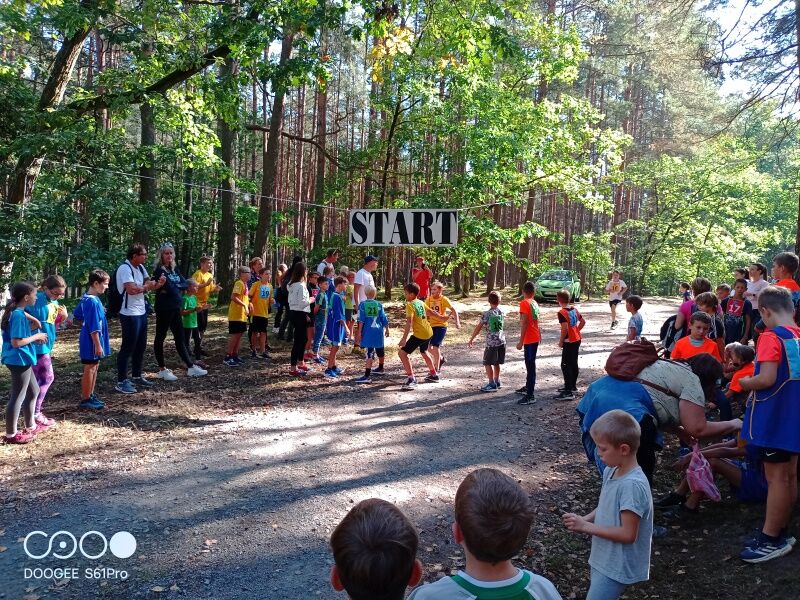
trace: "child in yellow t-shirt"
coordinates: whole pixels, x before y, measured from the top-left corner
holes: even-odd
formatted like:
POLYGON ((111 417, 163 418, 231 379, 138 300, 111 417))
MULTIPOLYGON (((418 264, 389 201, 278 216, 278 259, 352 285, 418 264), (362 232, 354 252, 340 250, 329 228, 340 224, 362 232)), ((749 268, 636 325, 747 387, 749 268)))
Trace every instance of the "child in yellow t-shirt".
POLYGON ((232 367, 242 365, 243 361, 239 358, 238 353, 241 338, 247 329, 247 319, 251 310, 248 293, 248 282, 250 275, 250 268, 242 265, 239 269, 239 278, 234 284, 228 309, 229 331, 229 338, 226 356, 224 360, 225 364, 232 367))
POLYGON ((428 349, 433 333, 431 325, 427 318, 428 314, 434 314, 422 301, 417 299, 419 292, 419 286, 414 283, 410 283, 405 286, 406 306, 406 326, 400 344, 399 356, 408 378, 402 389, 410 390, 416 388, 417 383, 409 356, 418 348, 430 372, 424 381, 439 382, 439 377, 428 349), (409 338, 409 331, 412 334, 409 338))
POLYGON ((438 281, 433 281, 430 286, 430 295, 425 301, 426 306, 430 309, 429 318, 433 333, 430 344, 430 353, 433 359, 433 363, 438 373, 446 361, 440 350, 447 331, 447 327, 449 320, 454 319, 456 329, 460 329, 461 325, 458 313, 451 303, 443 294, 444 285, 438 281))
POLYGON ((219 292, 222 288, 214 282, 213 273, 213 259, 209 256, 202 256, 199 261, 199 269, 192 275, 192 279, 197 283, 197 292, 196 294, 198 306, 206 307, 197 313, 197 331, 200 341, 200 346, 195 347, 198 359, 209 355, 202 348, 201 344, 207 327, 209 310, 210 306, 209 301, 210 294, 213 292, 219 292))
POLYGON ((270 272, 263 267, 259 273, 259 280, 252 284, 248 293, 251 307, 250 341, 252 358, 269 359, 267 340, 268 334, 268 318, 273 300, 272 295, 272 288, 270 284, 270 272))

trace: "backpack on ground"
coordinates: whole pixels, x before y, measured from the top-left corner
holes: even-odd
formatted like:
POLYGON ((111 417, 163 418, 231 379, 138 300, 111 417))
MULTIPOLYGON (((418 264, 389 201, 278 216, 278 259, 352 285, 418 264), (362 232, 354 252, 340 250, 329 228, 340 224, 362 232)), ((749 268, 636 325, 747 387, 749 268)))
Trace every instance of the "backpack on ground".
POLYGON ((618 379, 629 381, 637 380, 640 372, 645 368, 655 363, 659 358, 655 345, 647 340, 628 341, 619 345, 612 350, 605 365, 605 369, 608 374, 618 379))

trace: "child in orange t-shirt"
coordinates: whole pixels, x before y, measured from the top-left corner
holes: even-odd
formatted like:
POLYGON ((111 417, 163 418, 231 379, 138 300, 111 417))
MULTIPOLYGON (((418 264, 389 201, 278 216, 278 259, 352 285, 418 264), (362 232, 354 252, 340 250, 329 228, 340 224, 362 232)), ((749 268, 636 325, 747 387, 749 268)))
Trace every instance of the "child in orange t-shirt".
POLYGON ((734 371, 729 384, 725 392, 726 397, 730 400, 736 399, 743 401, 746 399, 746 394, 741 386, 740 380, 744 377, 753 377, 755 366, 754 362, 755 358, 755 351, 753 347, 738 343, 734 343, 726 347, 726 354, 729 350, 730 357, 729 364, 734 371))
POLYGON ((527 405, 535 403, 534 391, 536 380, 536 358, 538 347, 541 337, 539 326, 539 308, 534 298, 535 292, 535 284, 531 281, 527 281, 523 286, 523 298, 520 303, 520 338, 516 347, 519 351, 524 349, 524 358, 526 370, 526 385, 516 391, 524 396, 516 402, 521 405, 527 405))
MULTIPOLYGON (((771 274, 772 278, 776 280, 773 286, 785 288, 790 292, 795 309, 795 322, 798 322, 798 306, 800 303, 800 287, 794 279, 800 265, 800 260, 797 255, 791 252, 783 252, 776 255, 773 259, 771 274)), ((766 330, 763 320, 759 320, 755 327, 756 333, 760 335, 766 330)))
POLYGON ((562 290, 557 293, 557 300, 560 306, 558 317, 561 330, 558 344, 562 351, 561 367, 564 380, 564 385, 556 399, 561 400, 574 400, 574 391, 577 391, 577 380, 579 372, 578 357, 582 337, 581 332, 586 322, 580 313, 570 302, 571 293, 567 290, 562 290))
POLYGON ((695 312, 690 319, 690 335, 680 339, 675 345, 671 355, 671 360, 687 359, 693 356, 703 353, 709 353, 721 363, 722 359, 717 343, 707 337, 709 331, 711 326, 711 317, 707 314, 703 312, 695 312))

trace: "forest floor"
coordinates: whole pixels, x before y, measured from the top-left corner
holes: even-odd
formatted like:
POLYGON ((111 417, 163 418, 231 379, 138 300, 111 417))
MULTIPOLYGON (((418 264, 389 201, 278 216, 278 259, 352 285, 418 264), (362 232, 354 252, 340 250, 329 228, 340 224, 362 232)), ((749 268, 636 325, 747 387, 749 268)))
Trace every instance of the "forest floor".
MULTIPOLYGON (((470 351, 465 344, 486 301, 475 297, 457 303, 465 327, 448 333, 443 381, 402 392, 403 373, 393 350, 387 359, 388 376, 364 387, 350 382, 363 371, 363 359, 355 354, 342 358, 347 374, 335 383, 323 378, 319 368, 305 380, 289 378, 286 345, 275 343, 274 364, 251 361, 237 371, 221 364, 226 332, 223 314, 215 314, 207 344, 212 354, 208 377, 188 380, 178 368, 179 380, 130 397, 113 394, 113 359, 102 363, 98 394, 108 402, 104 412, 89 414, 78 411, 77 331, 61 334, 54 356, 56 379, 45 406, 60 425, 25 447, 0 447, 0 598, 272 598, 342 598, 329 585, 329 534, 354 503, 373 496, 395 502, 419 528, 426 582, 463 567, 465 556, 450 536, 453 496, 464 475, 480 466, 496 466, 521 482, 536 504, 536 518, 528 543, 515 562, 551 578, 565 598, 583 598, 588 586, 589 539, 564 531, 559 518, 564 511, 589 512, 598 498, 599 479, 582 452, 573 402, 554 400, 560 377, 555 306, 542 307, 543 340, 538 359, 537 404, 519 407, 514 390, 524 383, 524 364, 515 346, 519 328, 515 303, 506 301, 509 345, 501 392, 482 394, 481 346, 470 351), (72 534, 131 532, 139 545, 131 558, 116 558, 110 551, 96 561, 82 557, 80 551, 67 560, 26 557, 22 542, 32 530, 53 534, 62 529, 72 534), (62 568, 53 573, 35 568, 62 568)), ((626 599, 743 598, 760 594, 775 598, 796 598, 800 583, 800 551, 761 566, 746 565, 737 558, 742 543, 759 523, 763 508, 739 505, 722 483, 723 502, 704 505, 699 515, 668 523, 669 535, 654 542, 650 582, 630 587, 626 599)), ((580 389, 600 375, 609 349, 624 339, 627 315, 621 315, 621 328, 610 332, 607 303, 587 302, 579 306, 587 321, 581 355, 580 389)), ((676 308, 672 299, 647 299, 644 311, 646 334, 655 339, 661 323, 676 308)), ((667 492, 677 476, 668 469, 676 450, 668 447, 660 462, 656 494, 667 492)), ((393 331, 387 347, 397 346, 401 308, 389 305, 393 331)), ((99 536, 90 534, 83 545, 86 554, 95 555, 104 550, 99 536)), ((44 554, 48 545, 42 537, 31 537, 30 554, 44 554)), ((0 388, 9 386, 5 371, 0 388)), ((146 364, 154 365, 149 349, 146 364)))

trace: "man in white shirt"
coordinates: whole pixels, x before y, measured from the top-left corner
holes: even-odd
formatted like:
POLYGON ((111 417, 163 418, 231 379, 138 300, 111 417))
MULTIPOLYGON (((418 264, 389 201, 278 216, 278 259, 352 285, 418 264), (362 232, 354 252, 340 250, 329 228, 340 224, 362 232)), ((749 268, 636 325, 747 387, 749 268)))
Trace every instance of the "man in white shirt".
POLYGON ((122 342, 117 360, 118 380, 115 391, 128 394, 137 392, 134 383, 146 387, 155 385, 143 377, 142 370, 143 359, 147 340, 147 311, 144 292, 162 287, 166 280, 164 276, 157 282, 150 279, 143 264, 147 256, 147 250, 143 244, 135 243, 128 249, 126 261, 117 268, 115 285, 122 296, 122 303, 120 309, 120 319, 122 342), (131 363, 133 380, 127 379, 127 367, 129 359, 131 363))
POLYGON ((364 260, 364 266, 356 273, 354 281, 354 298, 355 302, 354 311, 358 312, 358 307, 362 301, 366 301, 365 286, 375 286, 374 278, 372 274, 376 269, 378 265, 378 258, 372 255, 367 255, 364 260))
POLYGON ((326 258, 321 262, 319 264, 316 270, 319 275, 322 276, 325 268, 329 266, 335 268, 335 263, 338 259, 339 255, 339 249, 329 249, 327 253, 326 258))

